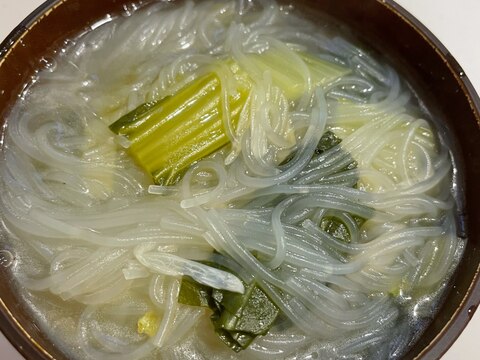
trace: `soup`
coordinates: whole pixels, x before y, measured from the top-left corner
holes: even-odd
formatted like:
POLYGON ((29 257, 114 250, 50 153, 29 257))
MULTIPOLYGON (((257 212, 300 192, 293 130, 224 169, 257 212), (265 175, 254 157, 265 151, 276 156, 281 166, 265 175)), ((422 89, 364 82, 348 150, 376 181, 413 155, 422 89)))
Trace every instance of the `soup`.
POLYGON ((120 16, 108 16, 68 43, 55 57, 43 59, 42 67, 8 117, 2 155, 2 204, 4 225, 16 254, 15 276, 30 308, 46 331, 74 358, 111 359, 161 358, 165 359, 400 358, 432 318, 465 245, 456 235, 455 169, 448 140, 437 133, 438 122, 393 67, 358 46, 329 22, 314 24, 300 17, 293 6, 280 6, 271 1, 248 2, 197 2, 133 4, 120 16))

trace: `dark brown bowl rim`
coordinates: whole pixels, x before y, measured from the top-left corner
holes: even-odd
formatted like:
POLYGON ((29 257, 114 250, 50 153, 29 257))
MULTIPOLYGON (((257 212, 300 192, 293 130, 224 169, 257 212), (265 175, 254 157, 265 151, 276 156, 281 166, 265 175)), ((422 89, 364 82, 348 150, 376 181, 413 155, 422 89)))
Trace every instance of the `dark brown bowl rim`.
MULTIPOLYGON (((13 315, 0 294, 0 331, 19 353, 26 359, 54 359, 54 357, 45 350, 24 328, 13 315)), ((60 3, 65 0, 46 0, 35 9, 10 32, 7 36, 0 44, 0 67, 10 51, 28 31, 34 27, 36 23, 44 17, 48 15, 49 10, 55 7, 56 3, 60 3)))
MULTIPOLYGON (((447 49, 431 31, 405 9, 393 0, 374 0, 392 12, 415 31, 436 53, 453 75, 467 100, 478 125, 480 126, 480 99, 474 87, 459 64, 447 49)), ((473 279, 460 304, 445 326, 429 344, 417 355, 414 359, 440 359, 457 339, 472 317, 480 302, 480 263, 478 263, 473 279)), ((16 319, 3 300, 0 293, 0 330, 21 355, 28 359, 55 359, 51 354, 35 341, 16 319)), ((16 27, 8 35, 0 44, 0 67, 12 48, 44 17, 67 0, 47 0, 34 10, 16 27)))

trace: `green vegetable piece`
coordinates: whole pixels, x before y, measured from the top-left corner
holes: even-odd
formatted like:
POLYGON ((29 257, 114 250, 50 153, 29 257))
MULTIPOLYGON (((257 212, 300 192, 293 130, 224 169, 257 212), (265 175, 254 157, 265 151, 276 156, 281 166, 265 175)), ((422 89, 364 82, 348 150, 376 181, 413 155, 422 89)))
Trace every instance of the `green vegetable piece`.
MULTIPOLYGON (((175 94, 155 101, 142 104, 110 125, 111 131, 126 138, 125 144, 129 144, 128 151, 138 164, 152 176, 154 182, 159 185, 172 185, 179 181, 183 175, 192 164, 218 150, 229 142, 223 122, 223 112, 221 82, 216 73, 209 73, 189 83, 175 94)), ((288 99, 296 101, 308 88, 304 70, 298 70, 298 64, 302 62, 310 75, 310 85, 314 86, 331 81, 349 72, 349 70, 338 65, 301 53, 288 52, 288 57, 282 51, 273 49, 259 55, 249 54, 248 58, 262 74, 267 71, 271 74, 273 83, 280 88, 288 99)), ((241 111, 245 105, 253 80, 235 63, 227 60, 226 64, 237 81, 237 88, 227 98, 230 120, 234 129, 237 125, 241 111)))
POLYGON ((211 288, 202 284, 200 284, 193 280, 192 278, 185 276, 182 280, 180 289, 179 293, 178 302, 187 305, 191 306, 206 307, 210 307, 211 297, 211 288))
MULTIPOLYGON (((337 136, 331 131, 327 130, 322 136, 315 150, 316 155, 319 155, 328 150, 341 143, 342 139, 337 136)), ((358 165, 356 161, 349 155, 347 155, 351 158, 351 162, 339 171, 341 172, 355 169, 358 165)))
POLYGON ((225 310, 219 320, 224 328, 231 331, 245 332, 257 335, 264 335, 272 325, 279 312, 278 308, 274 305, 265 293, 253 282, 246 289, 245 295, 229 292, 225 292, 221 304, 225 310))
POLYGON ((342 140, 338 137, 331 131, 327 130, 322 136, 319 142, 315 151, 316 154, 318 155, 328 150, 341 143, 342 140))
POLYGON ((348 243, 351 241, 351 236, 346 225, 337 217, 324 217, 322 220, 320 225, 321 229, 328 233, 339 240, 348 243))
MULTIPOLYGON (((279 309, 255 283, 251 283, 245 287, 245 294, 240 294, 211 288, 196 282, 192 279, 188 277, 183 277, 178 299, 179 303, 192 306, 196 306, 209 307, 212 311, 211 320, 214 326, 215 331, 221 340, 236 353, 247 348, 257 336, 266 334, 279 314, 279 309)), ((208 263, 212 266, 216 265, 208 263)))
MULTIPOLYGON (((331 131, 327 130, 322 136, 319 141, 315 150, 315 155, 319 155, 328 150, 341 143, 342 140, 338 137, 331 131)), ((291 153, 281 164, 282 165, 286 164, 293 159, 295 154, 291 153)), ((347 170, 348 169, 344 169, 343 171, 347 170)))
POLYGON ((215 331, 221 340, 229 347, 234 351, 238 353, 239 352, 246 349, 252 343, 256 336, 247 333, 233 332, 225 330, 221 328, 215 328, 215 331))
MULTIPOLYGON (((187 169, 195 162, 219 149, 229 142, 223 123, 223 110, 221 98, 221 85, 218 76, 212 72, 195 80, 188 84, 173 96, 169 96, 157 101, 141 105, 110 125, 110 129, 116 134, 126 137, 131 145, 127 150, 140 166, 150 173, 155 183, 161 185, 171 185, 176 183, 187 169)), ((230 94, 228 101, 232 124, 236 124, 247 97, 247 89, 239 87, 236 94, 230 94)))
POLYGON ((229 331, 233 339, 244 349, 248 348, 248 347, 255 339, 257 337, 248 333, 229 331))
MULTIPOLYGON (((343 221, 337 217, 333 216, 327 216, 321 219, 320 228, 326 232, 339 240, 347 243, 351 243, 351 235, 347 227, 343 221)), ((362 226, 365 221, 366 220, 362 218, 357 216, 351 215, 359 227, 362 226)))
POLYGON ((224 292, 220 290, 214 289, 212 289, 212 293, 211 294, 214 306, 221 311, 223 308, 222 303, 224 295, 224 292))
POLYGON ((224 291, 214 290, 213 293, 217 293, 214 297, 216 304, 216 310, 211 318, 217 333, 225 344, 237 352, 248 347, 256 336, 266 334, 279 314, 279 310, 276 306, 260 288, 254 282, 247 286, 244 294, 240 294, 224 291), (220 297, 218 293, 222 293, 220 297))
POLYGON ((248 348, 248 347, 255 339, 257 337, 248 333, 230 331, 230 335, 231 334, 233 339, 244 349, 248 348))

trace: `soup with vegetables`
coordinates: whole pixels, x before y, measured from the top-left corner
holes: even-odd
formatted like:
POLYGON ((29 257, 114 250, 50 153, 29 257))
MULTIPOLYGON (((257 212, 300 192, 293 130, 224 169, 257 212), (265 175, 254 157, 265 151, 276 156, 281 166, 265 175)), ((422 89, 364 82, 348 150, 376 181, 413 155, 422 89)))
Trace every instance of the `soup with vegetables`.
POLYGON ((110 15, 68 42, 52 58, 47 58, 8 116, 0 165, 2 222, 17 260, 12 272, 38 324, 73 359, 400 359, 420 335, 434 315, 465 245, 457 236, 454 161, 446 139, 436 131, 440 120, 433 117, 396 69, 360 46, 331 22, 321 19, 315 24, 301 16, 294 4, 288 6, 269 1, 190 1, 133 3, 122 15, 110 15))

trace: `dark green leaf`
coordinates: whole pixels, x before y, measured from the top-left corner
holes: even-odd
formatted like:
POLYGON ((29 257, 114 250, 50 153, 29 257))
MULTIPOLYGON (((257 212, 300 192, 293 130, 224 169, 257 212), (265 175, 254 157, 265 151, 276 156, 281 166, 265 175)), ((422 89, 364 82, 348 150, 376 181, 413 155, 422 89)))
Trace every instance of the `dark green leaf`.
POLYGON ((186 305, 208 307, 212 310, 211 320, 217 334, 222 341, 233 350, 237 352, 248 347, 256 336, 266 334, 276 319, 279 313, 279 309, 258 286, 255 282, 246 285, 244 294, 240 294, 211 288, 200 284, 188 277, 183 277, 179 295, 179 302, 186 305))
POLYGON ((211 288, 207 286, 198 283, 189 277, 183 277, 179 294, 178 302, 186 305, 195 306, 206 307, 210 307, 211 295, 211 288))
POLYGON ((322 136, 319 142, 315 151, 316 154, 320 154, 328 150, 341 143, 342 140, 338 137, 332 132, 328 130, 322 135, 322 136))
POLYGON ((351 236, 346 225, 337 217, 332 216, 330 217, 326 217, 322 218, 320 225, 321 229, 338 239, 347 243, 351 242, 351 236))

